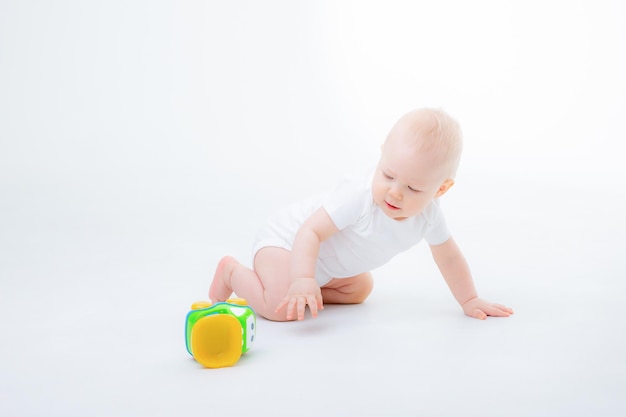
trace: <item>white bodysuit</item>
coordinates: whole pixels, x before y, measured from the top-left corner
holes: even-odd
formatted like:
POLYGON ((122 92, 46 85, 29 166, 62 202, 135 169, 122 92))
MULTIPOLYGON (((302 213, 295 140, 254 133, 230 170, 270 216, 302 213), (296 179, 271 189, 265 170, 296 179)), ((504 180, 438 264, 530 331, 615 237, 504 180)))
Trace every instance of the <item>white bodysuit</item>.
POLYGON ((296 233, 303 222, 316 210, 321 206, 325 209, 335 224, 339 231, 321 243, 315 274, 315 279, 321 287, 333 278, 346 278, 370 271, 383 265, 393 257, 415 245, 423 239, 433 245, 442 244, 451 237, 437 198, 419 215, 400 221, 390 218, 374 203, 371 192, 371 176, 366 180, 345 180, 329 195, 324 198, 316 198, 307 200, 288 206, 270 219, 265 227, 258 234, 253 250, 253 257, 261 248, 271 246, 291 250, 296 233))

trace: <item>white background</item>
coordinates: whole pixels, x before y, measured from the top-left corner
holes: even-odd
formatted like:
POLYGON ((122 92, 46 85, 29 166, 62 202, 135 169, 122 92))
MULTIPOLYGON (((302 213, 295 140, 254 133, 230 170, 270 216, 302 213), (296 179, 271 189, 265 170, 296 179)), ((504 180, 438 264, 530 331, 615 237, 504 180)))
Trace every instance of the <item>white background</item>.
POLYGON ((626 8, 621 1, 231 1, 2 1, 0 8, 0 415, 162 415, 246 413, 257 415, 407 415, 617 416, 626 413, 624 238, 626 74, 626 8), (192 301, 205 298, 215 263, 227 253, 248 264, 253 235, 266 217, 287 202, 329 189, 343 176, 373 166, 386 133, 400 115, 421 106, 442 107, 459 120, 465 133, 465 151, 455 187, 442 199, 449 224, 471 263, 481 295, 514 307, 516 316, 479 322, 462 316, 422 245, 377 271, 373 296, 362 306, 328 307, 318 319, 284 325, 259 319, 257 345, 233 368, 205 371, 186 354, 183 337, 184 318, 192 301))

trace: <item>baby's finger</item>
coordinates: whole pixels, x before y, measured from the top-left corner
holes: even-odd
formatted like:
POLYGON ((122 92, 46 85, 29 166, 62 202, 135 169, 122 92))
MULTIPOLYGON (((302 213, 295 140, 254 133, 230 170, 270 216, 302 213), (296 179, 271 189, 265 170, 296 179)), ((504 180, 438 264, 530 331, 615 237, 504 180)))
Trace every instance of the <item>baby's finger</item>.
POLYGON ((312 317, 317 317, 318 315, 318 303, 315 297, 310 295, 307 299, 307 300, 312 317))
POLYGON ((514 314, 514 313, 513 309, 503 305, 499 304, 493 304, 493 308, 494 307, 502 311, 506 312, 510 314, 514 314))
POLYGON ((306 298, 302 297, 298 297, 297 306, 297 314, 298 320, 303 320, 304 318, 305 308, 307 303, 306 298))
POLYGON ((318 310, 323 310, 324 308, 323 302, 323 298, 322 298, 321 294, 318 294, 317 298, 316 296, 317 306, 318 310))
POLYGON ((480 309, 477 308, 473 310, 472 311, 469 315, 474 318, 482 320, 484 320, 487 318, 487 314, 480 309))
POLYGON ((276 313, 278 313, 285 309, 289 302, 289 298, 287 297, 285 297, 278 305, 275 310, 276 313))
POLYGON ((511 314, 507 311, 494 306, 491 306, 483 310, 490 316, 497 317, 507 317, 511 314))
POLYGON ((294 298, 290 298, 289 301, 287 308, 287 314, 286 316, 287 320, 293 320, 296 313, 297 304, 297 300, 294 296, 294 298))

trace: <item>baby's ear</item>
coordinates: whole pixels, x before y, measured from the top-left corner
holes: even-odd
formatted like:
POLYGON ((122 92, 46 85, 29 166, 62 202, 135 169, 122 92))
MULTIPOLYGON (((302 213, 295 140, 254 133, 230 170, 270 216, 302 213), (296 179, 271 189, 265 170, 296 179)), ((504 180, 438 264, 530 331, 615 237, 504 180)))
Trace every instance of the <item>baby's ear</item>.
POLYGON ((455 183, 453 179, 446 179, 441 185, 438 190, 435 196, 436 198, 440 197, 446 193, 454 184, 455 183))

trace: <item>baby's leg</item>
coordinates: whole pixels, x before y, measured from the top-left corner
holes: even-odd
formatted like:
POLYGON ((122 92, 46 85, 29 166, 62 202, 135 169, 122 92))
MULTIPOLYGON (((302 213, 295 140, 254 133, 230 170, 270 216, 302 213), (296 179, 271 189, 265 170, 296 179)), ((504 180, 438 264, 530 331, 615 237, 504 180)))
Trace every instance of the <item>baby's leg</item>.
POLYGON ((224 257, 218 265, 209 293, 209 297, 213 302, 224 301, 234 292, 240 297, 246 299, 249 305, 260 315, 270 320, 281 321, 286 321, 286 311, 275 313, 274 311, 282 299, 287 293, 290 284, 289 275, 289 269, 291 253, 284 249, 273 247, 266 247, 258 251, 255 257, 255 270, 250 269, 239 263, 232 257, 224 257))
POLYGON ((371 273, 367 272, 353 277, 337 279, 337 278, 331 280, 321 288, 323 300, 325 304, 358 304, 363 302, 370 294, 373 288, 373 279, 371 273))
POLYGON ((227 300, 232 295, 233 291, 231 284, 231 276, 234 270, 240 265, 237 260, 229 256, 226 256, 220 260, 216 269, 213 280, 210 286, 209 293, 209 297, 212 302, 221 302, 227 300))

